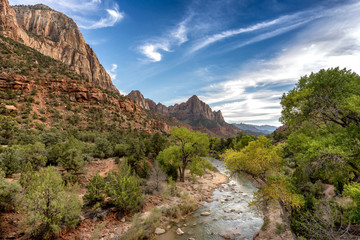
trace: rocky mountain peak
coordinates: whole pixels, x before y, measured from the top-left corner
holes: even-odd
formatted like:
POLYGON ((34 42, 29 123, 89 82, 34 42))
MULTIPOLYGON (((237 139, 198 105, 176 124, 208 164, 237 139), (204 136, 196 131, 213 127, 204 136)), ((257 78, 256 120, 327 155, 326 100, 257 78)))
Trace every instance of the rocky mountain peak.
POLYGON ((35 49, 41 53, 48 56, 61 61, 70 67, 83 77, 97 86, 112 92, 119 92, 113 84, 109 75, 100 63, 96 55, 89 45, 85 41, 75 22, 70 18, 63 14, 54 10, 43 4, 39 4, 32 6, 19 5, 12 7, 9 4, 8 0, 0 0, 0 33, 4 36, 11 38, 16 41, 20 40, 24 44, 35 49))
POLYGON ((189 98, 187 102, 200 102, 200 100, 197 95, 193 95, 193 96, 189 98))
POLYGON ((211 107, 207 104, 199 99, 198 96, 194 95, 187 100, 186 102, 167 107, 160 103, 156 104, 155 102, 150 99, 144 98, 140 91, 132 91, 128 96, 137 103, 141 107, 161 114, 167 116, 174 117, 198 130, 209 133, 209 134, 219 136, 230 136, 236 134, 237 130, 235 130, 233 126, 230 125, 225 122, 223 117, 221 111, 212 111, 211 107))
POLYGON ((131 99, 137 103, 138 105, 144 109, 145 109, 149 110, 149 106, 144 97, 142 93, 138 90, 135 90, 131 91, 128 95, 130 98, 131 99))

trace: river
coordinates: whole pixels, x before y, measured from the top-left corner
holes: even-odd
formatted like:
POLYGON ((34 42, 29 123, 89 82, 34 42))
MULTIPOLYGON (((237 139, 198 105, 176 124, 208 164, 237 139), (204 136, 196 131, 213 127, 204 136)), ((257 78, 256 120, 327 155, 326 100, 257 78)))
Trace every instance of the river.
POLYGON ((234 239, 239 240, 243 240, 252 239, 254 234, 259 230, 263 224, 263 220, 261 216, 248 207, 248 203, 252 200, 253 195, 257 188, 252 185, 248 178, 240 174, 229 176, 224 163, 215 159, 207 158, 221 173, 225 174, 229 177, 230 181, 214 191, 212 198, 212 202, 207 202, 184 221, 173 227, 163 235, 158 236, 157 240, 186 240, 193 237, 197 240, 209 240, 224 239, 220 234, 227 234, 234 239), (178 226, 186 233, 180 236, 175 233, 178 226), (210 212, 210 216, 200 216, 204 212, 210 212))

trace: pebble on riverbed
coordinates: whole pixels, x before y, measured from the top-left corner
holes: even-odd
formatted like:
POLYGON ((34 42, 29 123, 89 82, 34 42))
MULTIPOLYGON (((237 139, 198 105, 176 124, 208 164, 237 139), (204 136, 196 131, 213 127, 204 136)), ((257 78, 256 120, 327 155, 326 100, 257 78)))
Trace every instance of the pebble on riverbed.
POLYGON ((166 232, 165 229, 160 228, 156 228, 155 230, 155 234, 160 235, 165 233, 166 232))
POLYGON ((204 216, 208 216, 212 214, 209 212, 203 212, 199 215, 204 216))
POLYGON ((176 231, 177 235, 183 235, 184 233, 179 227, 176 231))

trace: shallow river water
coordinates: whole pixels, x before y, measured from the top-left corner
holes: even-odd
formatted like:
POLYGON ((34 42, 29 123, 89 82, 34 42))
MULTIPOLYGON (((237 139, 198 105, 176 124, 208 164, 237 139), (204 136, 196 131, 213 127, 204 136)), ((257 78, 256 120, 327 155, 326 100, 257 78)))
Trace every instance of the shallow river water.
POLYGON ((259 231, 263 223, 262 217, 257 214, 251 209, 248 207, 248 203, 253 199, 253 193, 257 190, 246 177, 240 174, 234 175, 230 177, 227 173, 224 163, 215 159, 207 158, 220 172, 229 176, 230 182, 226 184, 223 184, 221 188, 215 190, 212 197, 213 202, 207 203, 207 202, 184 221, 179 224, 181 230, 185 232, 185 234, 178 236, 175 232, 177 228, 176 226, 173 227, 164 234, 159 236, 158 240, 186 240, 190 238, 194 238, 197 240, 206 240, 225 239, 219 235, 222 234, 227 234, 238 240, 252 239, 253 235, 258 231, 259 231), (200 216, 204 212, 210 212, 210 216, 200 216))

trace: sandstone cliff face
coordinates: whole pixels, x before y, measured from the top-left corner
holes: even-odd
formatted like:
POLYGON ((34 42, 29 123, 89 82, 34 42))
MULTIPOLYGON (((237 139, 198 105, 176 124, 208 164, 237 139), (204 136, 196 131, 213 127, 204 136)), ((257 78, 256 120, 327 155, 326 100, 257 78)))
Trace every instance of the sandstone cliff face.
POLYGON ((40 4, 32 6, 20 6, 10 7, 7 0, 0 0, 0 9, 1 19, 0 26, 2 30, 2 34, 15 40, 20 41, 26 45, 33 48, 46 55, 61 61, 69 66, 79 74, 89 81, 102 88, 114 92, 119 92, 113 84, 110 77, 100 63, 96 55, 88 44, 86 44, 84 38, 73 20, 60 12, 55 11, 44 5, 40 4))
POLYGON ((221 111, 212 111, 209 105, 203 102, 195 95, 190 98, 187 102, 167 107, 160 103, 156 104, 155 102, 150 99, 144 98, 140 91, 132 91, 128 96, 137 103, 141 107, 166 116, 174 117, 183 122, 190 125, 193 129, 210 134, 215 136, 226 137, 231 136, 236 134, 239 130, 233 126, 225 122, 223 117, 221 111))
POLYGON ((225 124, 221 111, 216 112, 211 110, 210 106, 203 102, 195 95, 194 95, 185 103, 177 104, 168 108, 169 113, 180 120, 195 119, 193 120, 200 119, 205 119, 217 122, 221 125, 225 124))
POLYGON ((140 91, 131 91, 128 95, 129 98, 133 100, 142 108, 148 110, 150 110, 148 103, 146 102, 144 97, 140 91))
POLYGON ((24 30, 21 29, 18 24, 16 19, 16 15, 14 9, 10 7, 8 0, 0 0, 0 33, 5 36, 13 39, 17 41, 17 40, 22 39, 28 39, 27 35, 24 30))

